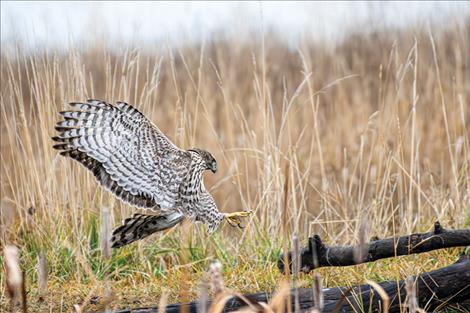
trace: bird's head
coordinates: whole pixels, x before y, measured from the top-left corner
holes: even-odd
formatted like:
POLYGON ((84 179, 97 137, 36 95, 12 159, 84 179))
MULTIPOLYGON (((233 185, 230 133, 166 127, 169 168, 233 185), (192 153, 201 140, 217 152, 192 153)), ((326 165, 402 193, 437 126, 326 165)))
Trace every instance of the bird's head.
POLYGON ((205 169, 207 170, 211 170, 214 173, 216 173, 217 169, 217 162, 213 156, 207 151, 200 149, 196 148, 188 150, 197 153, 202 159, 205 165, 205 169))

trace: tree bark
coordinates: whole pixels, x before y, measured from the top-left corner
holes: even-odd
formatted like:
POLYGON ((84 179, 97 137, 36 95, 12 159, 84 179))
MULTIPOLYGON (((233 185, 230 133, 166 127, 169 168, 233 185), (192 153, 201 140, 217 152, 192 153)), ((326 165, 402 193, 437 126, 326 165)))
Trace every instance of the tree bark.
MULTIPOLYGON (((425 233, 419 233, 398 237, 376 240, 365 244, 365 247, 351 246, 328 246, 324 244, 319 236, 310 237, 308 246, 300 251, 300 267, 303 272, 309 272, 316 268, 330 266, 346 266, 375 261, 381 259, 405 255, 420 253, 445 248, 470 246, 470 228, 458 230, 446 230, 442 228, 439 222, 436 222, 433 231, 425 233), (363 249, 363 260, 357 260, 354 252, 359 249, 363 249)), ((285 269, 285 258, 282 254, 278 261, 278 267, 282 273, 285 269)), ((289 252, 287 258, 289 265, 289 269, 291 269, 292 252, 289 252)))

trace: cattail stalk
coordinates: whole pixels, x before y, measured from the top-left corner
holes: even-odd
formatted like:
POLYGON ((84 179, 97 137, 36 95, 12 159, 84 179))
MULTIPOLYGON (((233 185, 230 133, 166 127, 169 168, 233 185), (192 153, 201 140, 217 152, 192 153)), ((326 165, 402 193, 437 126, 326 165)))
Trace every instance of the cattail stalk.
POLYGON ((293 235, 292 243, 293 247, 292 264, 293 281, 294 287, 294 312, 296 313, 300 312, 300 306, 299 293, 297 289, 297 284, 298 274, 300 271, 300 253, 299 240, 297 234, 293 235))
POLYGON ((39 299, 42 300, 47 293, 48 272, 47 271, 47 260, 43 253, 42 253, 37 256, 37 265, 38 285, 39 299))
POLYGON ((18 301, 22 292, 23 276, 20 268, 19 261, 19 253, 18 248, 12 245, 6 245, 4 249, 4 255, 5 261, 4 261, 6 273, 6 280, 7 292, 11 299, 12 308, 12 312, 18 301))
POLYGON ((111 257, 111 246, 110 242, 111 238, 111 228, 110 213, 108 208, 103 208, 101 215, 101 228, 100 245, 102 252, 103 258, 108 261, 111 257))
POLYGON ((210 279, 212 291, 214 292, 214 297, 216 297, 224 291, 224 283, 222 273, 222 266, 220 262, 216 261, 211 264, 209 270, 210 279))
MULTIPOLYGON (((111 225, 110 212, 108 207, 103 207, 101 214, 101 222, 100 241, 100 245, 102 252, 103 259, 108 262, 111 258, 111 225)), ((108 305, 112 301, 113 297, 112 289, 108 271, 106 271, 104 279, 104 291, 105 295, 104 296, 106 304, 105 307, 105 313, 111 312, 108 305)))
POLYGON ((199 306, 198 311, 201 313, 207 313, 208 311, 208 292, 209 286, 206 280, 202 280, 200 284, 199 300, 198 305, 199 306))
POLYGON ((359 225, 358 234, 358 243, 355 249, 354 250, 354 259, 356 263, 357 264, 358 264, 362 263, 367 254, 368 250, 367 237, 368 230, 367 232, 367 225, 365 220, 361 220, 359 225))
POLYGON ((168 293, 166 289, 165 288, 162 292, 159 302, 158 309, 158 313, 165 313, 166 311, 167 304, 168 298, 168 293))
POLYGON ((405 287, 407 295, 406 300, 406 304, 410 313, 415 313, 419 312, 419 306, 417 298, 416 287, 414 279, 412 277, 408 277, 405 281, 405 287))
POLYGON ((324 305, 323 292, 321 278, 319 273, 315 273, 314 275, 313 286, 313 295, 314 303, 313 312, 321 312, 321 309, 322 311, 324 305))

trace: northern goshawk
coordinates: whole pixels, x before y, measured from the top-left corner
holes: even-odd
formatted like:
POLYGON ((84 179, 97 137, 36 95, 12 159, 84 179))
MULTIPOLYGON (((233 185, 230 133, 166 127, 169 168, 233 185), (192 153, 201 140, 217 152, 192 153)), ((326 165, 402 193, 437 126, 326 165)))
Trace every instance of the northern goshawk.
POLYGON ((136 207, 153 210, 153 214, 137 214, 125 220, 123 225, 113 231, 112 246, 119 247, 148 236, 153 233, 177 225, 186 217, 193 221, 206 223, 208 232, 212 233, 225 218, 233 226, 241 226, 240 218, 248 216, 250 212, 220 213, 213 198, 203 185, 203 172, 208 169, 215 173, 217 169, 217 162, 209 152, 199 149, 182 150, 175 145, 152 123, 140 112, 132 106, 124 102, 118 102, 114 105, 98 100, 89 100, 85 103, 74 102, 69 104, 74 110, 60 112, 64 119, 56 124, 55 129, 60 133, 52 139, 58 143, 53 146, 56 150, 61 150, 60 154, 75 159, 92 172, 100 184, 111 192, 119 199, 136 207))

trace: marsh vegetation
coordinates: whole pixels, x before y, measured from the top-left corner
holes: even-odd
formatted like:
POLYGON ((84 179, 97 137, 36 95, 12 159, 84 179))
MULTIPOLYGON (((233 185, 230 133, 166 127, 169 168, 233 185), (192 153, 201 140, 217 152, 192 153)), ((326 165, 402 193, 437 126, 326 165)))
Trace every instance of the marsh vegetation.
MULTIPOLYGON (((1 241, 19 246, 21 266, 25 270, 29 308, 34 312, 70 311, 73 305, 104 295, 110 285, 112 305, 122 307, 156 304, 163 293, 171 303, 195 299, 210 263, 217 259, 222 264, 225 287, 241 292, 272 291, 284 277, 276 268, 277 257, 288 247, 295 232, 303 243, 310 234, 320 234, 327 243, 344 245, 356 242, 363 224, 369 238, 391 236, 429 230, 437 219, 448 228, 461 228, 470 225, 470 20, 462 24, 450 24, 444 29, 429 32, 427 28, 399 30, 389 29, 363 34, 352 34, 336 46, 303 38, 297 48, 290 47, 274 35, 256 36, 248 40, 219 36, 204 42, 154 48, 116 45, 108 46, 99 41, 54 52, 28 51, 19 42, 2 46, 1 65, 1 241), (177 229, 113 251, 109 259, 103 257, 100 245, 102 214, 109 211, 112 226, 134 213, 134 209, 115 200, 95 182, 93 176, 75 162, 58 156, 52 148, 51 138, 58 115, 68 102, 85 100, 89 97, 113 102, 122 100, 135 105, 181 148, 202 147, 217 157, 219 170, 216 175, 206 175, 205 180, 222 211, 254 210, 243 231, 224 227, 209 238, 203 226, 187 223, 177 229), (47 259, 48 289, 40 301, 36 263, 41 254, 47 259)), ((324 287, 362 283, 367 279, 377 281, 399 279, 443 266, 455 260, 459 250, 450 250, 343 268, 324 268, 319 270, 324 287)), ((1 271, 0 308, 8 307, 4 275, 1 271)), ((300 286, 312 285, 312 275, 300 275, 300 286)))

